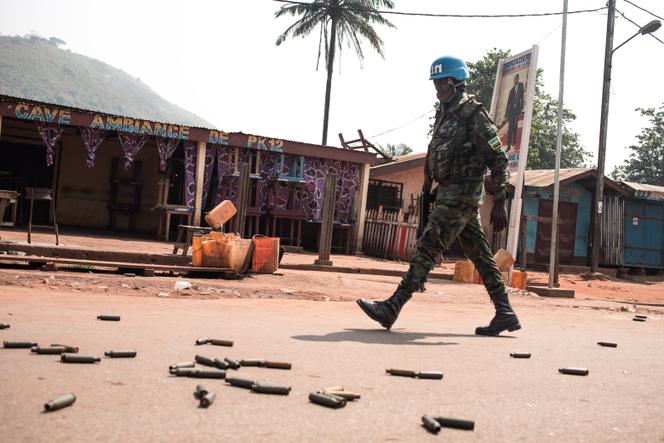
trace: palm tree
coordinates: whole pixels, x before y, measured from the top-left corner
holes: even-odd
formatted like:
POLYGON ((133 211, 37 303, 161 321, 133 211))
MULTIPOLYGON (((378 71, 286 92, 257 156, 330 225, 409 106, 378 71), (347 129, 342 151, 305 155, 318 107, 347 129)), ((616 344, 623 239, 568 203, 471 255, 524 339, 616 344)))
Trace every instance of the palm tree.
POLYGON ((383 56, 383 42, 378 36, 373 27, 374 23, 395 27, 392 23, 382 17, 378 8, 392 9, 394 5, 393 0, 314 0, 310 3, 293 2, 289 5, 281 7, 275 14, 277 18, 285 15, 302 16, 279 36, 276 42, 277 46, 284 42, 287 37, 303 37, 308 35, 320 25, 318 60, 320 63, 321 49, 324 44, 327 73, 323 127, 322 145, 326 145, 327 141, 331 85, 336 46, 341 49, 343 42, 354 48, 360 61, 364 59, 360 38, 364 37, 379 55, 383 56))

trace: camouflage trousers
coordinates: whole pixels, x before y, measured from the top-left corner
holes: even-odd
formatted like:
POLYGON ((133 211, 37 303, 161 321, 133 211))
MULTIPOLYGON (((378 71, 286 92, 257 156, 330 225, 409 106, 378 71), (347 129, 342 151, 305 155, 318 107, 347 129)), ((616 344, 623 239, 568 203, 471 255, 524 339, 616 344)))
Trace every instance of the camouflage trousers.
POLYGON ((491 252, 488 242, 480 223, 479 211, 476 206, 460 202, 439 201, 429 216, 429 221, 418 241, 416 250, 410 260, 410 266, 403 278, 400 287, 411 292, 423 291, 428 273, 435 267, 437 257, 441 256, 443 251, 449 248, 453 241, 458 237, 465 254, 473 263, 482 278, 485 287, 491 298, 506 294, 505 284, 491 252))

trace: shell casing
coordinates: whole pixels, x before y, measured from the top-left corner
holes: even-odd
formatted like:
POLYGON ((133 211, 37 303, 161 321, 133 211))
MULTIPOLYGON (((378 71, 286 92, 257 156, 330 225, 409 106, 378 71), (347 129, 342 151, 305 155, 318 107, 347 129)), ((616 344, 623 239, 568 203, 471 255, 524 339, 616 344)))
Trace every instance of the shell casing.
POLYGON ((4 341, 4 345, 3 343, 4 348, 12 348, 16 349, 21 348, 25 348, 29 349, 33 347, 33 346, 37 346, 39 345, 37 343, 29 342, 27 342, 4 341))
POLYGON ((211 339, 210 338, 209 343, 213 345, 220 346, 232 347, 233 345, 233 341, 229 340, 217 339, 211 339))
POLYGON ((641 322, 645 322, 646 320, 646 318, 640 317, 635 317, 634 316, 633 321, 641 322))
POLYGON ((251 387, 253 392, 269 394, 282 395, 288 395, 292 387, 289 386, 266 382, 258 382, 251 387))
POLYGON ((214 360, 209 358, 202 355, 197 354, 195 357, 195 361, 200 364, 203 365, 211 367, 215 367, 214 362, 214 360))
POLYGON ((105 315, 99 315, 98 314, 97 319, 105 321, 120 321, 121 317, 117 315, 109 315, 103 314, 105 315))
POLYGON ((177 369, 186 368, 192 368, 196 367, 194 362, 180 362, 169 366, 169 371, 173 371, 177 369))
POLYGON ((67 363, 91 363, 100 362, 102 359, 94 356, 82 355, 70 353, 61 353, 61 361, 67 363))
POLYGON ((434 433, 434 434, 439 432, 441 428, 440 424, 433 416, 429 415, 423 415, 422 417, 422 421, 424 425, 428 431, 434 433))
POLYGON ((457 419, 453 418, 443 417, 435 417, 435 420, 443 427, 453 428, 457 429, 468 430, 474 430, 475 425, 474 421, 457 419))
POLYGON ((197 344, 195 345, 201 345, 209 343, 210 339, 207 337, 200 337, 202 338, 198 338, 195 343, 197 344))
POLYGON ((136 357, 137 353, 135 350, 112 350, 108 352, 105 352, 105 356, 112 358, 132 358, 136 357))
POLYGON ((439 371, 420 371, 418 372, 417 373, 417 378, 424 379, 443 379, 443 373, 439 371))
POLYGON ((193 394, 196 399, 199 400, 208 394, 208 390, 201 384, 200 384, 196 386, 196 390, 193 394))
POLYGON ((219 369, 225 370, 229 368, 229 364, 226 361, 215 358, 213 361, 214 368, 215 367, 219 369))
POLYGON ((45 412, 49 412, 57 410, 71 405, 76 401, 76 397, 73 393, 69 393, 56 398, 56 399, 50 401, 44 405, 45 412))
POLYGON ((205 408, 209 407, 214 401, 216 398, 216 394, 212 392, 210 392, 206 394, 206 395, 199 399, 199 403, 200 407, 205 408))
POLYGON ((250 389, 257 383, 255 380, 245 379, 236 377, 232 377, 230 378, 226 378, 226 382, 233 386, 249 389, 250 389))
POLYGON ((292 368, 292 364, 288 362, 267 361, 265 361, 264 364, 265 367, 268 368, 284 369, 288 369, 288 370, 292 368))
POLYGON ((0 330, 3 329, 8 329, 10 328, 10 324, 8 324, 0 323, 0 330))
POLYGON ((31 352, 33 353, 40 354, 61 354, 67 351, 64 347, 50 346, 52 347, 43 347, 35 346, 31 348, 31 352))
POLYGON ((350 391, 324 389, 322 393, 324 394, 331 395, 343 398, 348 401, 351 401, 362 398, 359 394, 354 393, 350 391))
POLYGON ((238 370, 241 366, 240 363, 227 357, 225 357, 224 360, 229 366, 230 369, 238 370))
POLYGON ((265 364, 265 360, 261 359, 241 359, 239 363, 240 363, 241 366, 264 366, 265 364))
POLYGON ((413 378, 417 376, 417 372, 415 371, 410 370, 394 369, 387 369, 386 372, 392 375, 399 376, 409 377, 413 377, 413 378))
POLYGON ((64 344, 52 344, 49 346, 56 347, 61 347, 65 348, 65 352, 70 353, 78 353, 79 349, 78 347, 64 344))
POLYGON ((518 353, 510 353, 510 357, 514 358, 527 359, 531 358, 531 353, 520 353, 516 352, 518 353))
POLYGON ((226 372, 222 370, 197 370, 193 369, 189 376, 196 378, 205 378, 224 379, 226 375, 226 372))
POLYGON ((648 317, 645 315, 636 315, 633 317, 637 318, 641 318, 645 319, 648 317))
POLYGON ((317 392, 315 393, 309 393, 309 400, 313 403, 332 408, 340 408, 345 406, 347 402, 344 398, 329 394, 317 392))
POLYGON ((589 374, 589 370, 584 368, 561 368, 560 367, 559 372, 563 374, 573 375, 586 376, 589 374))
POLYGON ((596 343, 599 345, 605 347, 613 347, 613 348, 617 347, 617 343, 609 342, 603 342, 601 341, 596 343))
POLYGON ((192 373, 197 370, 196 369, 190 368, 174 368, 176 369, 170 370, 170 371, 172 375, 179 376, 193 376, 192 373))

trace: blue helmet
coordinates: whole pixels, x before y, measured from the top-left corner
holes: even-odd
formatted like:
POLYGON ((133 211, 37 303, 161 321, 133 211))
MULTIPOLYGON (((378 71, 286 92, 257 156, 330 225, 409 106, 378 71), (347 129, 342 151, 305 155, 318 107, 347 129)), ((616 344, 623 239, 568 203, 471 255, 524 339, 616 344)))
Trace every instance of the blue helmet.
POLYGON ((458 81, 463 81, 469 79, 469 71, 465 62, 458 58, 450 56, 444 56, 435 60, 432 64, 430 70, 430 80, 432 80, 450 77, 458 81))

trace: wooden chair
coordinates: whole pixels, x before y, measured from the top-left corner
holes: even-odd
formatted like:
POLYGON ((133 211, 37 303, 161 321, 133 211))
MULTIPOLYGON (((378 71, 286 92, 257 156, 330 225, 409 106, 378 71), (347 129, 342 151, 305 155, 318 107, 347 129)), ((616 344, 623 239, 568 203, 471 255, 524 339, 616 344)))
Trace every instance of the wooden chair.
POLYGON ((170 182, 168 178, 159 180, 158 201, 153 210, 161 211, 157 236, 159 239, 164 233, 164 240, 168 242, 169 240, 170 226, 171 216, 181 216, 186 218, 186 225, 191 225, 194 210, 185 205, 169 204, 168 201, 169 186, 170 182))
POLYGON ((212 228, 208 227, 195 226, 187 225, 178 225, 178 231, 176 240, 174 244, 173 254, 177 254, 178 249, 182 249, 182 255, 186 257, 189 247, 191 246, 192 240, 194 233, 203 234, 207 234, 211 232, 212 228))
POLYGON ((59 243, 59 236, 55 205, 54 192, 51 188, 38 188, 26 187, 25 190, 26 194, 25 199, 30 201, 28 228, 28 243, 31 243, 31 233, 33 227, 48 228, 54 228, 57 246, 59 243), (33 225, 32 222, 34 201, 48 201, 50 206, 50 210, 53 214, 53 225, 33 225))

